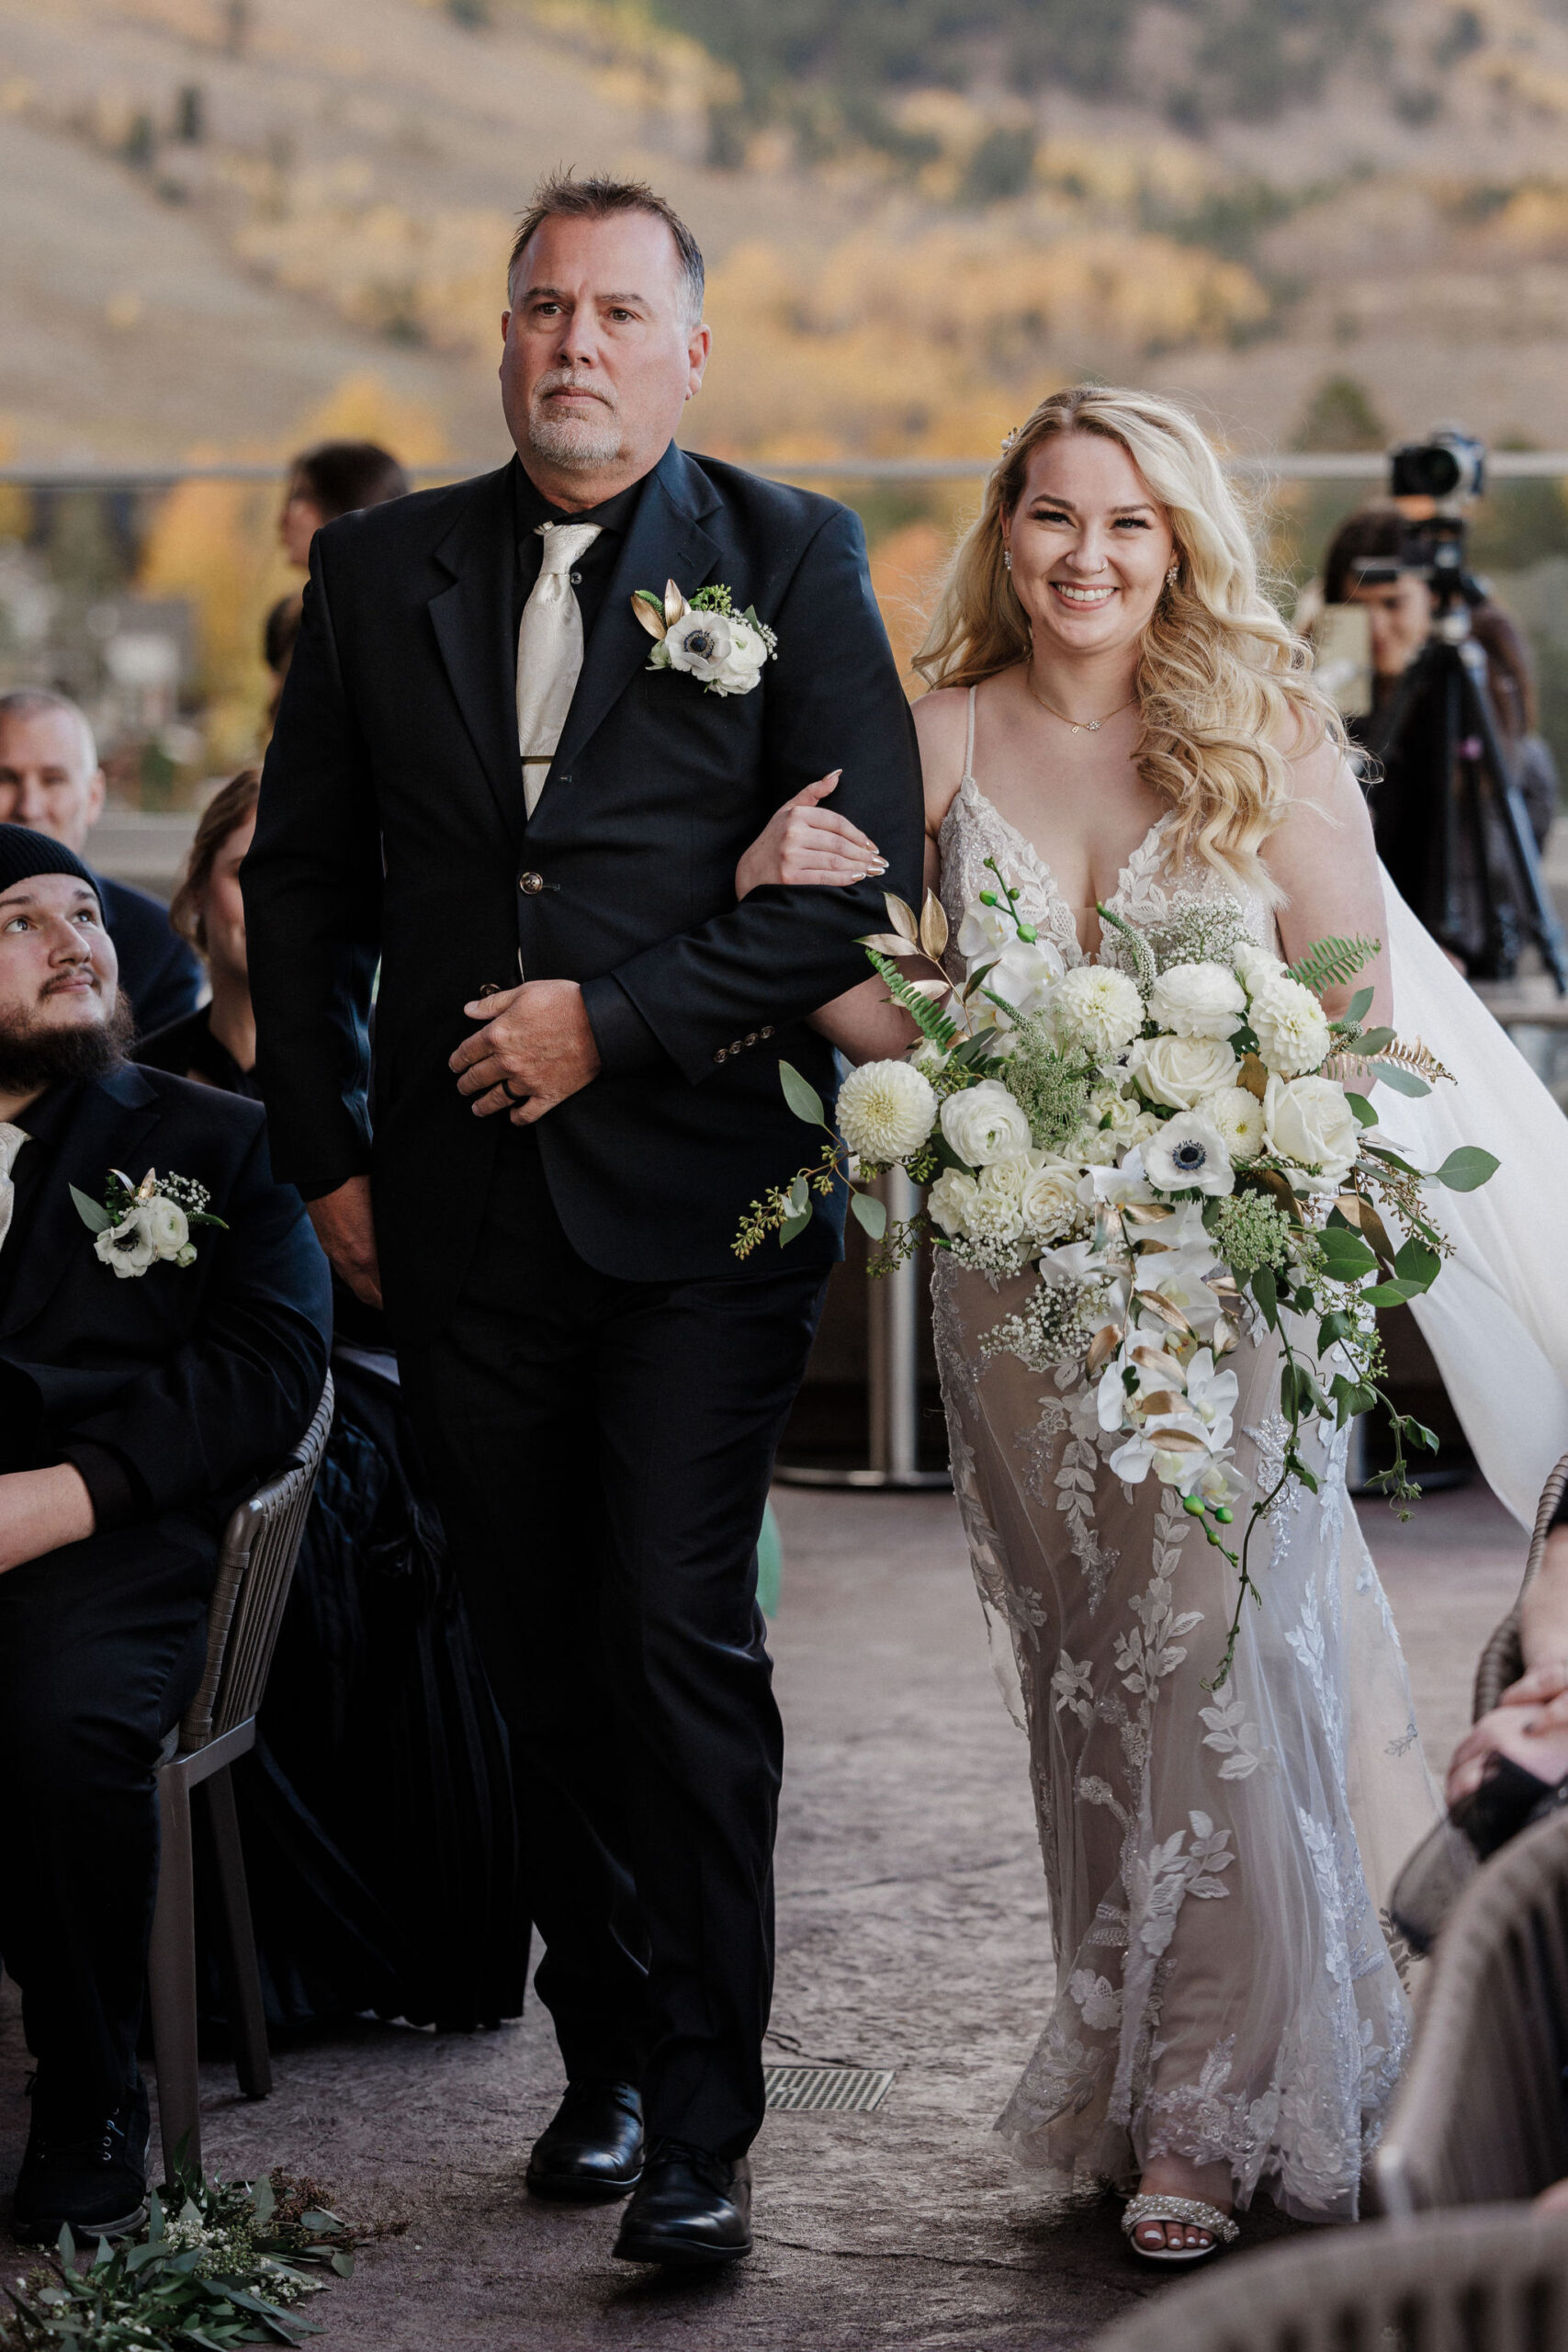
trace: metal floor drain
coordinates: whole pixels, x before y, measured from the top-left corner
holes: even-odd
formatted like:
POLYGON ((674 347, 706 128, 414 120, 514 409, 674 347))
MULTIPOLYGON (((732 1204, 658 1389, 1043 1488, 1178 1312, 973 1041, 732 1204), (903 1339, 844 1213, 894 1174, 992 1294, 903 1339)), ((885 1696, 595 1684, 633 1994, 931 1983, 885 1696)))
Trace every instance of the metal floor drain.
POLYGON ((895 2080, 895 2070, 838 2066, 770 2065, 764 2068, 766 2104, 770 2110, 869 2113, 880 2106, 895 2080))

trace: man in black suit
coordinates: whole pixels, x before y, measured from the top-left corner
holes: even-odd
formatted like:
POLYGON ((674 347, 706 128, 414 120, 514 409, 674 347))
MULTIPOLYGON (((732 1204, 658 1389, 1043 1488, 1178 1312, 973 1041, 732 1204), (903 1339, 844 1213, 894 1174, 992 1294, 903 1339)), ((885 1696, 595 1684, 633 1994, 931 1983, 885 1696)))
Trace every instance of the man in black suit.
MULTIPOLYGON (((261 1074, 280 1167, 300 1185, 337 1269, 367 1298, 385 1295, 490 1669, 512 1730, 529 1905, 547 1949, 536 1984, 552 2013, 570 2086, 528 2169, 536 2195, 585 2200, 632 2195, 615 2250, 628 2260, 718 2262, 750 2251, 748 2149, 763 2116, 761 2052, 772 1977, 772 1852, 783 1743, 755 1593, 755 1551, 775 1444, 805 1365, 829 1266, 841 1252, 843 1198, 817 1198, 810 1227, 788 1250, 739 1263, 730 1245, 746 1205, 818 1149, 782 1099, 781 1057, 833 1095, 832 1057, 806 1016, 866 975, 857 936, 886 923, 874 839, 900 893, 919 891, 923 824, 912 725, 868 582, 860 524, 845 508, 678 449, 671 435, 705 367, 701 255, 682 222, 646 187, 565 178, 547 183, 518 232, 503 324, 502 401, 519 458, 498 473, 330 525, 316 537, 302 630, 265 772, 257 833, 243 874, 261 1074), (739 856, 793 796, 836 765, 842 837, 865 858, 859 888, 734 889, 739 856), (718 677, 658 666, 633 597, 672 582, 685 598, 721 589, 775 633, 776 656, 718 677), (367 1050, 369 985, 380 956, 373 1077, 367 1050)), ((714 615, 709 662, 737 641, 714 615)))
POLYGON ((260 1105, 123 1061, 130 1026, 92 874, 71 850, 30 830, 0 824, 0 1784, 6 1791, 9 1845, 0 1884, 0 1960, 22 1988, 27 2035, 38 2061, 29 2138, 14 2204, 17 2233, 51 2242, 65 2221, 77 2234, 132 2229, 142 2216, 149 2109, 135 2061, 157 1868, 155 1763, 199 1680, 220 1532, 230 1510, 299 1439, 324 1386, 330 1308, 327 1270, 297 1194, 272 1180, 260 1105), (81 1216, 71 1188, 102 1204, 112 1170, 201 1185, 225 1230, 145 1210, 96 1237, 81 1216))
MULTIPOLYGON (((105 781, 91 725, 78 705, 46 688, 24 687, 0 695, 0 822, 14 822, 50 835, 81 856, 104 807, 105 781)), ((130 885, 95 875, 95 888, 118 959, 121 999, 129 1000, 139 1035, 148 1036, 195 1011, 205 979, 200 964, 187 944, 172 931, 164 907, 149 893, 130 885)))

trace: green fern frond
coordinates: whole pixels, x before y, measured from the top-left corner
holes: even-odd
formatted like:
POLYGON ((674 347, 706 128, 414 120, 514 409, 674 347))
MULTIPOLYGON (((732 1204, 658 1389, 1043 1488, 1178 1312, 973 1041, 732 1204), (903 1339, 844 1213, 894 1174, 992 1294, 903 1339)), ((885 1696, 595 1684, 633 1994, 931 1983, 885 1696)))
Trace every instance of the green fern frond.
POLYGON ((1382 950, 1380 941, 1359 938, 1328 937, 1315 942, 1304 956, 1288 967, 1289 976, 1320 996, 1326 989, 1346 986, 1382 950))
POLYGON ((925 1037, 943 1051, 949 1050, 959 1035, 958 1026, 926 996, 908 983, 895 963, 876 950, 867 949, 868 959, 886 984, 895 1001, 909 1013, 925 1037))

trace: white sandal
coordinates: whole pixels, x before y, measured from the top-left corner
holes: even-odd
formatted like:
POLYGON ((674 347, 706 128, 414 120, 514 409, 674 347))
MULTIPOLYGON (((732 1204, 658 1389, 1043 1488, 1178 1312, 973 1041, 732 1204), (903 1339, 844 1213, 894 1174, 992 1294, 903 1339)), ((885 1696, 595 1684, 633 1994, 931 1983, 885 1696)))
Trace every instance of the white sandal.
POLYGON ((1127 2205, 1120 2224, 1133 2252, 1146 2262, 1190 2264, 1209 2258, 1218 2251, 1220 2244, 1231 2244, 1241 2234, 1235 2222, 1215 2206, 1204 2200, 1154 2193, 1135 2195, 1127 2205), (1207 2246, 1146 2247, 1138 2243, 1134 2233, 1141 2225, 1151 2222, 1173 2222, 1209 2232, 1212 2242, 1207 2246))

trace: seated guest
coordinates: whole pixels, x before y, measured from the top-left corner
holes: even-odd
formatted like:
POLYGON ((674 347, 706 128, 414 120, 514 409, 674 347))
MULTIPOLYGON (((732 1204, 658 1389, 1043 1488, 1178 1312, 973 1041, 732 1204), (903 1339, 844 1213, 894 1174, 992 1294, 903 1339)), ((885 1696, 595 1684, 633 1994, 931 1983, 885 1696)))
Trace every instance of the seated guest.
POLYGON ((327 1270, 296 1192, 272 1180, 260 1108, 122 1059, 130 1027, 93 874, 72 850, 44 834, 0 824, 0 1784, 6 1788, 8 1847, 0 1883, 0 1961, 21 1987, 26 2036, 37 2060, 30 2132, 15 2199, 15 2230, 35 2239, 132 2229, 143 2214, 149 2105, 135 2061, 157 1871, 156 1764, 162 1744, 198 1687, 220 1531, 235 1501, 286 1457, 309 1423, 325 1382, 330 1310, 327 1270), (152 1174, 165 1198, 96 1232, 72 1195, 102 1204, 118 1170, 135 1185, 152 1174), (220 1225, 185 1222, 196 1186, 220 1225))
MULTIPOLYGON (((279 540, 289 561, 304 571, 309 567, 310 544, 319 527, 347 514, 405 495, 412 485, 392 454, 371 441, 325 441, 298 455, 291 463, 278 524, 279 540)), ((299 628, 302 591, 296 589, 279 600, 268 612, 264 628, 264 659, 275 680, 270 707, 275 713, 299 628)))
MULTIPOLYGON (((383 1318, 334 1282, 334 1419, 258 1724, 257 1747, 233 1772, 269 2023, 294 2028, 369 2011, 414 2022, 473 2028, 520 2011, 526 1928, 514 1917, 514 1823, 504 1735, 468 1625, 406 1410, 383 1318)), ((211 1002, 138 1047, 138 1059, 254 1098, 255 1029, 249 991, 239 870, 253 837, 259 778, 246 770, 218 791, 203 816, 169 917, 207 959, 211 1002)), ((215 1954, 204 1951, 204 2004, 209 2011, 222 1980, 215 1954)), ((210 1903, 197 1918, 204 1939, 219 1914, 210 1903)))
MULTIPOLYGON (((0 822, 19 824, 51 836, 82 857, 91 831, 104 808, 105 780, 90 723, 80 707, 61 694, 28 686, 0 695, 0 822)), ((171 934, 163 905, 148 892, 94 875, 93 884, 118 958, 121 1001, 128 999, 137 1029, 146 1035, 195 1008, 200 992, 201 968, 186 943, 171 934)))

